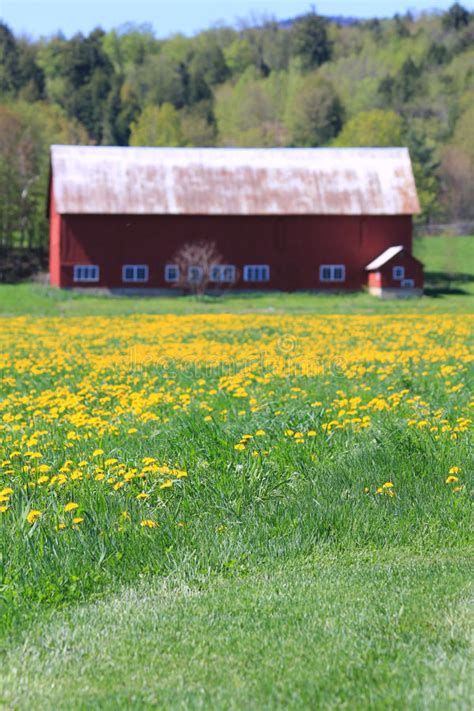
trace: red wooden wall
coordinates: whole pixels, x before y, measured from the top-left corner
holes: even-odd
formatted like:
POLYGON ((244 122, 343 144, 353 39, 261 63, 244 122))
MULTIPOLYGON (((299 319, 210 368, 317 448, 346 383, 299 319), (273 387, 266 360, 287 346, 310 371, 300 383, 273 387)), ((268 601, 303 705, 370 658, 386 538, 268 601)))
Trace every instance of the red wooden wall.
POLYGON ((58 221, 51 204, 51 284, 63 287, 78 286, 72 281, 73 264, 96 264, 100 266, 100 282, 88 285, 94 287, 123 288, 127 286, 170 287, 164 280, 164 265, 171 262, 176 249, 188 241, 213 240, 225 263, 233 264, 242 272, 244 264, 268 264, 270 268, 270 282, 258 284, 239 282, 238 287, 250 289, 257 288, 286 290, 336 288, 358 289, 367 282, 366 265, 391 245, 402 245, 411 251, 412 243, 411 216, 354 217, 345 216, 182 216, 62 215, 58 221), (123 264, 148 264, 149 280, 146 285, 127 285, 122 282, 122 268, 123 264), (344 283, 320 283, 318 267, 322 264, 345 264, 347 277, 344 283))

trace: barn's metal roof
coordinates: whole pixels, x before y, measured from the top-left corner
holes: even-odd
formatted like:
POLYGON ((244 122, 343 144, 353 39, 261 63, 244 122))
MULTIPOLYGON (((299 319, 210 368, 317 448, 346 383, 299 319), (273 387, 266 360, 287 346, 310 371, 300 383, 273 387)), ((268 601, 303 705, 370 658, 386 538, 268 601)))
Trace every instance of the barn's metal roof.
POLYGON ((74 214, 127 214, 292 215, 408 215, 420 212, 408 148, 325 148, 311 149, 289 148, 138 148, 53 145, 51 149, 53 188, 58 212, 74 214))
POLYGON ((398 254, 403 251, 404 247, 402 246, 392 246, 386 250, 364 268, 368 271, 371 271, 379 268, 388 262, 394 257, 398 254))

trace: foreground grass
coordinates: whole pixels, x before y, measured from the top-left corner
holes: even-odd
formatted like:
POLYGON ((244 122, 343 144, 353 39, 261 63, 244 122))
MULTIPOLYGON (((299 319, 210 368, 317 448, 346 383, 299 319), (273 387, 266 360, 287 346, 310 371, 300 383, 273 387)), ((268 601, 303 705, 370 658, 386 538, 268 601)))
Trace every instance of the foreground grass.
POLYGON ((0 684, 0 702, 9 707, 48 709, 98 708, 102 709, 193 708, 217 709, 334 708, 369 709, 470 709, 472 700, 470 643, 473 621, 468 588, 472 571, 466 551, 417 556, 405 550, 352 554, 334 554, 324 550, 305 559, 299 558, 236 576, 202 577, 190 584, 178 576, 139 585, 99 602, 73 607, 35 626, 24 643, 10 646, 5 657, 0 684))
POLYGON ((471 707, 468 586, 472 565, 472 511, 470 501, 472 398, 470 394, 472 318, 443 315, 396 316, 210 315, 38 318, 1 318, 0 322, 0 705, 9 708, 352 708, 467 709, 471 707))
POLYGON ((225 312, 236 313, 257 312, 343 314, 413 313, 447 313, 474 312, 474 236, 460 237, 427 237, 415 239, 414 253, 425 265, 426 295, 421 299, 402 301, 382 301, 365 293, 337 294, 339 295, 266 293, 233 294, 221 297, 207 297, 199 302, 191 297, 151 297, 95 296, 57 290, 36 284, 0 285, 0 315, 30 314, 37 315, 103 315, 220 313, 225 312))

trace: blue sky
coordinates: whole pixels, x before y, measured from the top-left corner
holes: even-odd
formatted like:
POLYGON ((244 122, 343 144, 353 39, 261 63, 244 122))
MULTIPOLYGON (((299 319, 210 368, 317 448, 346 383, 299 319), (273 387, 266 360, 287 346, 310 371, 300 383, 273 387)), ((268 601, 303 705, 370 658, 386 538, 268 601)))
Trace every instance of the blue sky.
MULTIPOLYGON (((150 23, 160 38, 176 32, 191 34, 221 21, 232 24, 239 18, 260 17, 264 15, 285 19, 308 11, 312 3, 307 0, 87 0, 0 0, 0 16, 16 33, 27 34, 33 37, 52 34, 61 29, 67 37, 78 31, 88 32, 98 25, 107 30, 129 21, 137 23, 150 23)), ((447 9, 455 0, 386 0, 380 3, 373 0, 325 0, 315 3, 318 11, 323 14, 363 17, 382 16, 391 16, 397 12, 402 13, 409 9, 416 12, 434 8, 447 9)), ((473 2, 463 2, 464 6, 473 9, 473 2)))

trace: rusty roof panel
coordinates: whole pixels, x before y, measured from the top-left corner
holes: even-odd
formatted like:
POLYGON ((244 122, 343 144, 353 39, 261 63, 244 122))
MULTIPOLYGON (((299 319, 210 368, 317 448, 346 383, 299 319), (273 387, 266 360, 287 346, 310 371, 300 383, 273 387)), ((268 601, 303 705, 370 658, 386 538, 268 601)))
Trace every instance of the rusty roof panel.
POLYGON ((148 148, 73 146, 53 145, 51 149, 53 185, 58 212, 64 214, 118 214, 301 215, 412 215, 420 211, 408 148, 268 148, 148 148))

